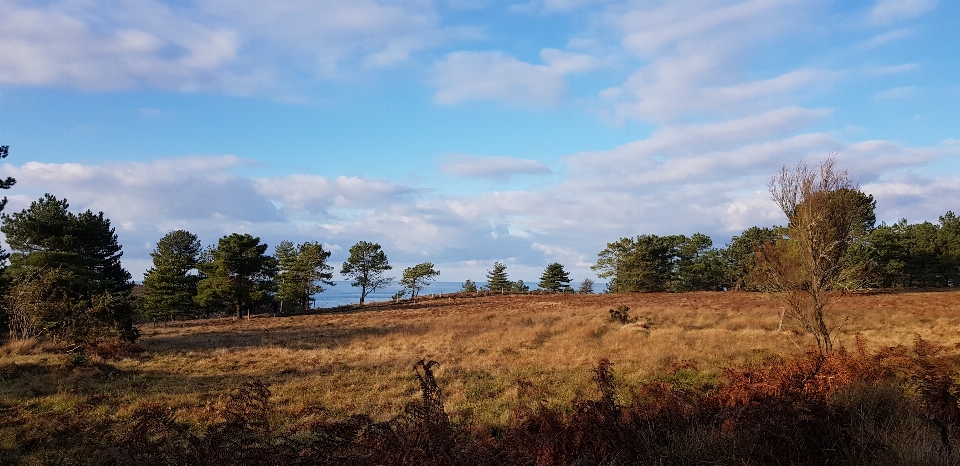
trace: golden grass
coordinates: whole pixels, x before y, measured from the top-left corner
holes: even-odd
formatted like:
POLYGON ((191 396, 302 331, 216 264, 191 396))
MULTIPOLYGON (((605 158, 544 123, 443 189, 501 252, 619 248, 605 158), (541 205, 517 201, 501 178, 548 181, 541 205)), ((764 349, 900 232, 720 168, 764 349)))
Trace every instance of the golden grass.
MULTIPOLYGON (((772 355, 798 352, 797 345, 809 343, 805 336, 779 330, 779 304, 763 294, 698 292, 681 294, 528 295, 427 299, 415 304, 367 306, 363 311, 335 314, 185 321, 163 326, 143 325, 141 344, 147 351, 138 357, 71 368, 70 356, 38 352, 36 343, 12 343, 0 348, 0 405, 30 405, 36 409, 67 409, 96 399, 97 409, 127 411, 149 401, 181 408, 179 416, 202 421, 207 406, 222 404, 229 390, 254 377, 269 385, 278 413, 288 414, 319 405, 333 418, 364 412, 382 420, 395 415, 419 393, 411 369, 417 359, 433 359, 441 363, 436 373, 444 393, 446 407, 456 421, 503 426, 516 399, 516 381, 523 378, 539 388, 552 406, 568 406, 573 398, 595 396, 591 369, 601 357, 609 358, 624 391, 638 381, 647 380, 684 361, 695 361, 702 381, 719 375, 723 367, 738 366, 772 355), (624 325, 610 321, 608 309, 626 305, 639 321, 624 325)), ((840 345, 853 346, 853 335, 860 331, 873 346, 909 343, 915 335, 960 349, 960 291, 849 294, 838 298, 833 315, 850 317, 837 334, 840 345)))

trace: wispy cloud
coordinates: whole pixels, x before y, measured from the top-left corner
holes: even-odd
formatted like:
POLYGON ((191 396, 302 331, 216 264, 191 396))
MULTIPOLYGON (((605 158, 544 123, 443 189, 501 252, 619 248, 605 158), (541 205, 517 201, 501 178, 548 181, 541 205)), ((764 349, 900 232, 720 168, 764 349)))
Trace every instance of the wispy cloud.
POLYGON ((441 170, 445 173, 461 177, 476 178, 487 178, 505 181, 512 175, 530 175, 547 174, 551 172, 547 165, 537 160, 501 156, 481 157, 468 154, 453 154, 444 157, 441 162, 441 170))
POLYGON ((435 65, 433 84, 438 88, 433 100, 446 105, 476 100, 496 100, 519 106, 548 107, 554 104, 568 91, 564 75, 591 70, 598 62, 590 56, 565 52, 555 49, 543 49, 540 54, 545 64, 537 65, 528 63, 498 51, 484 52, 456 52, 449 54, 435 65))
POLYGON ((879 0, 868 14, 867 19, 871 24, 880 25, 885 25, 901 21, 915 18, 933 9, 937 5, 937 0, 879 0))
POLYGON ((612 9, 605 19, 621 33, 623 48, 642 58, 642 63, 623 84, 603 90, 599 96, 610 104, 608 115, 614 122, 628 119, 659 123, 674 123, 693 116, 736 117, 787 105, 797 93, 831 85, 843 76, 843 72, 816 67, 799 67, 764 77, 748 76, 742 73, 743 63, 750 60, 750 51, 760 43, 785 36, 797 27, 794 17, 802 17, 804 12, 791 2, 746 1, 730 5, 702 2, 694 9, 688 4, 669 3, 651 8, 612 9))
POLYGON ((478 31, 468 28, 442 28, 434 8, 427 2, 394 2, 375 0, 293 0, 280 2, 205 0, 177 5, 151 0, 132 2, 77 2, 62 0, 39 4, 17 1, 0 3, 0 83, 36 86, 63 86, 95 91, 140 88, 158 88, 184 91, 215 90, 242 94, 278 90, 300 75, 325 79, 340 79, 365 69, 389 67, 408 61, 412 54, 458 38, 478 37, 478 31))
MULTIPOLYGON (((878 198, 878 216, 885 220, 902 214, 935 216, 954 208, 960 194, 954 179, 934 180, 916 174, 922 167, 945 156, 958 154, 959 145, 949 141, 938 147, 909 147, 887 141, 865 141, 849 144, 822 133, 792 133, 824 116, 826 112, 788 108, 723 123, 666 127, 646 138, 609 150, 574 154, 564 159, 569 178, 556 185, 521 191, 494 191, 472 196, 441 194, 428 189, 377 179, 315 176, 245 177, 232 172, 250 162, 233 156, 207 156, 95 165, 27 162, 21 165, 5 164, 0 170, 19 179, 7 210, 13 213, 55 186, 55 195, 69 199, 74 210, 102 210, 117 225, 128 267, 147 267, 152 244, 170 229, 184 228, 199 234, 207 245, 228 232, 250 232, 272 245, 283 239, 320 241, 343 251, 358 240, 379 241, 397 264, 419 263, 426 258, 444 266, 454 280, 468 273, 464 262, 482 263, 511 258, 518 267, 537 268, 550 261, 561 260, 580 276, 591 276, 587 266, 606 242, 640 233, 708 233, 720 242, 750 226, 782 223, 782 214, 770 200, 764 185, 771 173, 802 158, 815 162, 832 152, 863 183, 864 190, 878 198)), ((464 176, 507 176, 520 173, 546 173, 548 169, 538 162, 524 159, 462 156, 459 163, 452 159, 446 169, 464 176)))
POLYGON ((873 97, 879 100, 896 100, 909 98, 915 96, 919 89, 913 86, 903 86, 901 87, 893 88, 875 93, 873 97))

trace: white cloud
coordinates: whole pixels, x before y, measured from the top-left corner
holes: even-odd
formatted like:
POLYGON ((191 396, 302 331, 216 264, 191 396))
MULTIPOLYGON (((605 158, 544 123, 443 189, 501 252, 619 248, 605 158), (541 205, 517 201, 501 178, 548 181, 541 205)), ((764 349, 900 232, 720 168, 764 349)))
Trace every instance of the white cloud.
POLYGON ((889 223, 905 218, 911 223, 926 221, 936 222, 939 217, 948 211, 958 212, 956 205, 960 205, 960 178, 956 177, 932 178, 907 172, 894 174, 882 180, 864 185, 860 188, 865 192, 872 193, 877 201, 878 217, 889 223))
POLYGON ((657 56, 670 48, 689 49, 689 45, 712 43, 713 48, 727 49, 732 43, 742 43, 757 35, 766 35, 773 29, 781 26, 787 21, 781 16, 787 3, 752 0, 729 5, 717 5, 717 2, 699 1, 679 3, 669 2, 653 8, 632 8, 625 12, 613 9, 608 20, 623 32, 622 44, 628 49, 642 56, 657 56))
POLYGON ((254 184, 251 180, 231 174, 230 170, 248 162, 233 156, 163 159, 146 163, 134 162, 108 163, 103 165, 61 164, 28 162, 20 166, 5 165, 4 171, 18 180, 17 189, 32 191, 37 197, 47 190, 65 197, 77 205, 99 211, 122 213, 122 221, 138 228, 153 228, 153 220, 160 218, 182 221, 190 221, 210 218, 215 215, 233 222, 253 222, 278 220, 276 209, 266 200, 257 195, 254 184))
POLYGON ((551 172, 548 166, 541 162, 536 160, 502 156, 482 157, 466 154, 453 154, 443 158, 440 169, 445 173, 457 176, 472 178, 486 178, 506 180, 512 175, 528 175, 547 174, 551 172))
POLYGON ((778 139, 813 123, 830 113, 825 110, 808 110, 795 107, 787 107, 747 117, 714 124, 668 126, 655 131, 649 138, 622 145, 609 151, 594 151, 572 155, 565 158, 573 173, 567 183, 575 185, 580 189, 612 189, 633 184, 665 184, 678 183, 690 178, 705 177, 716 179, 741 176, 745 173, 769 170, 771 162, 792 154, 807 154, 818 151, 827 152, 835 150, 840 146, 835 140, 822 135, 810 134, 778 139))
POLYGON ((751 59, 750 52, 764 43, 784 36, 798 29, 799 22, 807 13, 794 2, 747 1, 729 5, 703 2, 667 3, 651 8, 611 9, 605 20, 621 34, 623 47, 642 59, 641 64, 622 85, 603 90, 599 96, 609 103, 608 117, 615 122, 631 119, 659 123, 673 123, 691 117, 735 117, 754 113, 790 104, 797 93, 831 85, 843 76, 842 72, 825 69, 821 66, 798 67, 777 72, 767 72, 767 77, 744 74, 745 64, 751 59))
POLYGON ((913 35, 913 31, 907 28, 902 28, 883 33, 875 36, 860 45, 860 50, 867 50, 879 47, 895 41, 909 37, 913 35))
POLYGON ((0 2, 0 83, 36 86, 63 86, 88 90, 109 90, 148 87, 189 91, 214 89, 234 93, 247 93, 266 90, 274 92, 303 76, 337 78, 369 68, 394 66, 408 61, 412 54, 455 38, 479 36, 475 30, 442 28, 431 1, 394 2, 387 0, 340 0, 263 2, 251 0, 203 0, 174 6, 155 0, 109 2, 82 2, 62 0, 40 4, 24 1, 0 2))
POLYGON ((872 67, 865 70, 865 75, 884 75, 899 74, 914 71, 921 67, 919 63, 907 63, 906 64, 872 67))
POLYGON ((431 2, 419 1, 400 2, 377 0, 289 0, 278 2, 266 2, 255 0, 202 0, 198 9, 210 17, 223 18, 245 32, 252 44, 262 43, 275 51, 273 59, 292 58, 302 66, 314 69, 322 76, 333 77, 341 75, 344 67, 354 62, 373 67, 392 66, 406 61, 412 53, 435 45, 447 36, 459 34, 464 31, 443 30, 439 25, 440 19, 431 2))
POLYGON ((546 65, 536 65, 524 62, 498 51, 486 52, 456 52, 449 54, 441 61, 435 64, 433 84, 438 88, 433 100, 441 104, 454 104, 475 100, 500 100, 514 105, 544 107, 553 105, 566 93, 567 87, 564 78, 566 74, 586 71, 596 66, 596 60, 589 56, 564 52, 554 49, 542 49, 541 56, 546 65))
MULTIPOLYGON (((221 236, 235 232, 251 233, 273 246, 281 240, 320 241, 341 254, 359 239, 381 243, 396 267, 430 260, 444 269, 444 276, 455 281, 473 277, 496 260, 510 260, 517 278, 534 279, 547 262, 561 261, 574 276, 591 276, 588 266, 607 242, 641 233, 690 234, 700 231, 712 236, 718 245, 749 226, 783 223, 782 215, 766 194, 765 184, 770 174, 801 159, 816 163, 832 152, 878 201, 878 216, 886 221, 903 215, 915 220, 934 219, 960 201, 960 182, 918 175, 920 169, 948 155, 957 155, 960 145, 949 139, 938 147, 908 147, 887 141, 844 143, 824 133, 796 133, 827 115, 827 111, 790 107, 722 123, 665 127, 644 139, 608 150, 573 154, 564 159, 569 178, 557 185, 522 191, 489 192, 474 196, 455 196, 377 179, 296 175, 252 178, 233 174, 233 170, 250 162, 233 156, 193 157, 96 165, 28 162, 21 165, 3 164, 0 171, 18 179, 6 211, 16 212, 47 191, 71 201, 73 210, 103 210, 116 227, 125 251, 124 262, 136 276, 147 265, 151 245, 169 230, 183 228, 199 234, 204 244, 212 244, 221 236)), ((458 168, 473 176, 493 165, 504 174, 535 170, 532 161, 508 158, 469 158, 458 168)))
POLYGON ((385 204, 389 200, 413 193, 415 190, 380 179, 369 179, 341 176, 335 179, 312 175, 293 175, 281 177, 255 179, 258 193, 268 198, 282 203, 285 207, 295 210, 307 210, 315 212, 323 212, 329 209, 364 209, 373 208, 385 204))
POLYGON ((228 77, 220 76, 236 57, 240 41, 234 31, 189 20, 163 4, 152 2, 118 5, 117 11, 110 9, 91 11, 92 5, 69 2, 56 2, 37 8, 19 7, 16 2, 4 2, 0 8, 0 63, 0 82, 11 84, 44 85, 60 85, 95 90, 131 88, 141 85, 188 90, 239 80, 257 80, 257 73, 228 77))
POLYGON ((903 86, 901 87, 893 88, 883 91, 878 92, 873 95, 873 99, 884 100, 896 100, 909 98, 915 96, 919 88, 912 86, 903 86))
POLYGON ((934 8, 937 4, 937 0, 879 0, 870 11, 867 17, 869 23, 877 25, 885 25, 900 21, 911 19, 919 16, 934 8))

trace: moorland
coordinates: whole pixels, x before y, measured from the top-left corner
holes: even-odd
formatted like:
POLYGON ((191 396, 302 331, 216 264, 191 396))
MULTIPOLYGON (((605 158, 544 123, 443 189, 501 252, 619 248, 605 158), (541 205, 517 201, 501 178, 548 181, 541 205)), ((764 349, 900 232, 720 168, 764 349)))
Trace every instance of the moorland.
POLYGON ((183 464, 218 449, 209 439, 228 435, 239 453, 223 461, 283 461, 411 464, 431 458, 437 462, 564 464, 581 459, 586 464, 714 462, 724 464, 811 463, 958 464, 950 449, 956 440, 957 358, 960 352, 960 291, 942 289, 846 293, 837 297, 831 310, 838 349, 825 359, 811 351, 809 336, 781 325, 780 303, 765 293, 731 292, 429 296, 393 303, 377 303, 311 314, 280 316, 261 314, 248 319, 216 318, 143 325, 137 345, 116 343, 79 354, 35 340, 7 342, 0 350, 0 460, 28 464, 183 464), (763 419, 780 419, 784 432, 744 425, 754 408, 763 419), (624 322, 611 319, 610 309, 630 308, 624 322), (577 423, 592 425, 593 433, 577 433, 577 423), (428 415, 438 407, 442 422, 428 415), (776 448, 762 445, 767 436, 776 448))

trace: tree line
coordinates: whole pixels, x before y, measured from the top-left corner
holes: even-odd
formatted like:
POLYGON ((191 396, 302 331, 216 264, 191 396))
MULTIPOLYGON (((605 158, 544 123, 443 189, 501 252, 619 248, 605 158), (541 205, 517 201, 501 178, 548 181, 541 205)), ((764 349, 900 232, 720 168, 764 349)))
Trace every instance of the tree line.
MULTIPOLYGON (((140 334, 134 324, 138 317, 152 322, 202 316, 209 317, 212 312, 229 312, 238 317, 261 309, 281 314, 311 309, 314 295, 334 285, 330 255, 320 242, 295 243, 282 240, 269 255, 268 245, 252 235, 235 233, 221 237, 215 246, 203 248, 197 235, 185 230, 171 231, 160 239, 151 254, 153 264, 144 275, 142 293, 135 293, 131 275, 120 263, 123 251, 111 222, 100 212, 71 213, 67 200, 47 194, 20 212, 3 216, 2 230, 13 253, 2 253, 10 264, 2 271, 0 322, 15 339, 50 338, 81 344, 111 337, 135 342, 140 334)), ((380 245, 362 240, 353 246, 339 272, 360 290, 361 305, 371 293, 392 283, 394 277, 385 276, 392 268, 380 245)), ((396 297, 416 297, 441 273, 428 261, 405 269, 399 282, 404 287, 396 297)), ((569 276, 557 262, 546 268, 539 286, 550 291, 571 291, 569 276)), ((509 282, 503 263, 495 263, 488 290, 528 290, 522 281, 509 282)), ((463 288, 475 287, 469 279, 463 288)))
MULTIPOLYGON (((280 242, 269 255, 268 245, 250 234, 235 233, 221 237, 215 246, 203 248, 197 235, 185 230, 171 231, 160 239, 151 253, 152 265, 144 275, 142 292, 135 295, 130 273, 121 266, 122 250, 114 228, 102 212, 71 213, 67 201, 48 194, 20 212, 4 216, 1 228, 13 253, 3 255, 10 261, 3 274, 4 294, 2 316, 14 338, 53 337, 79 343, 113 336, 132 341, 139 337, 134 323, 137 317, 154 322, 209 315, 213 312, 231 312, 238 318, 263 309, 282 314, 311 309, 314 295, 334 285, 329 251, 319 242, 280 242)), ((362 240, 353 246, 339 272, 360 290, 361 305, 371 293, 392 283, 394 278, 385 275, 392 267, 380 245, 362 240)), ((441 273, 428 261, 405 269, 399 282, 404 287, 398 295, 415 298, 441 273)), ((569 275, 558 262, 547 267, 539 285, 542 289, 559 292, 571 291, 569 275)), ((488 277, 487 290, 525 291, 530 288, 521 281, 509 282, 504 264, 497 262, 488 277)), ((586 281, 580 292, 592 292, 592 282, 586 281)), ((475 286, 468 279, 465 290, 475 286)))
POLYGON ((956 287, 960 278, 960 220, 949 210, 936 225, 930 223, 908 224, 905 219, 893 225, 876 225, 875 202, 872 196, 862 192, 846 171, 837 168, 832 156, 819 165, 810 166, 802 162, 794 169, 783 168, 771 177, 768 186, 772 199, 786 215, 787 225, 768 228, 751 227, 724 248, 713 248, 709 238, 699 233, 691 237, 644 235, 607 244, 594 268, 600 276, 610 278, 609 291, 681 291, 738 288, 769 292, 781 301, 780 324, 790 324, 812 336, 821 357, 833 350, 833 335, 846 319, 831 316, 831 304, 841 291, 885 287, 956 287))
MULTIPOLYGON (((733 289, 759 291, 763 289, 763 280, 758 275, 757 248, 791 238, 789 226, 749 227, 723 247, 714 247, 710 237, 699 232, 691 236, 643 234, 609 243, 598 255, 598 261, 592 268, 600 278, 608 279, 607 292, 660 292, 713 291, 733 289)), ((956 287, 960 282, 960 218, 950 210, 940 217, 938 223, 908 223, 905 218, 891 225, 875 225, 873 196, 858 193, 858 205, 865 201, 869 207, 862 215, 862 232, 843 254, 860 269, 855 282, 846 283, 845 288, 956 287)))
MULTIPOLYGON (((12 252, 0 251, 0 260, 9 260, 0 277, 0 328, 6 327, 15 338, 52 337, 79 342, 110 336, 132 341, 139 336, 133 324, 137 315, 153 322, 228 311, 237 317, 263 307, 280 314, 311 308, 313 296, 333 285, 329 252, 318 242, 282 242, 268 255, 268 246, 250 234, 230 233, 205 250, 196 235, 182 229, 170 232, 160 239, 151 255, 154 264, 144 275, 143 294, 134 296, 131 275, 119 263, 123 253, 114 229, 102 212, 71 213, 67 201, 47 194, 19 213, 3 214, 1 229, 12 252)), ((641 235, 606 244, 592 269, 608 282, 606 292, 690 291, 739 289, 773 292, 784 298, 785 310, 780 319, 790 318, 815 336, 822 351, 830 350, 830 331, 823 318, 832 291, 872 287, 955 287, 960 281, 960 219, 950 210, 938 222, 876 224, 874 197, 860 191, 845 172, 835 169, 832 157, 816 168, 800 163, 795 170, 782 169, 768 184, 772 198, 788 217, 786 226, 750 227, 724 247, 716 248, 708 235, 641 235)), ((394 279, 385 274, 393 269, 379 244, 363 241, 352 246, 339 272, 360 290, 360 304, 374 291, 390 285, 394 279)), ((405 269, 399 282, 404 288, 393 297, 416 297, 441 273, 428 261, 405 269)), ((502 262, 495 262, 483 289, 492 292, 526 292, 531 288, 521 280, 511 281, 502 262)), ((556 261, 545 268, 538 289, 551 292, 574 292, 568 272, 556 261)), ((575 292, 592 294, 594 282, 586 278, 575 292)), ((461 291, 480 291, 476 283, 467 279, 461 291)), ((9 189, 16 180, 0 180, 0 189, 9 189)), ((8 156, 8 147, 0 145, 0 159, 8 156)))

